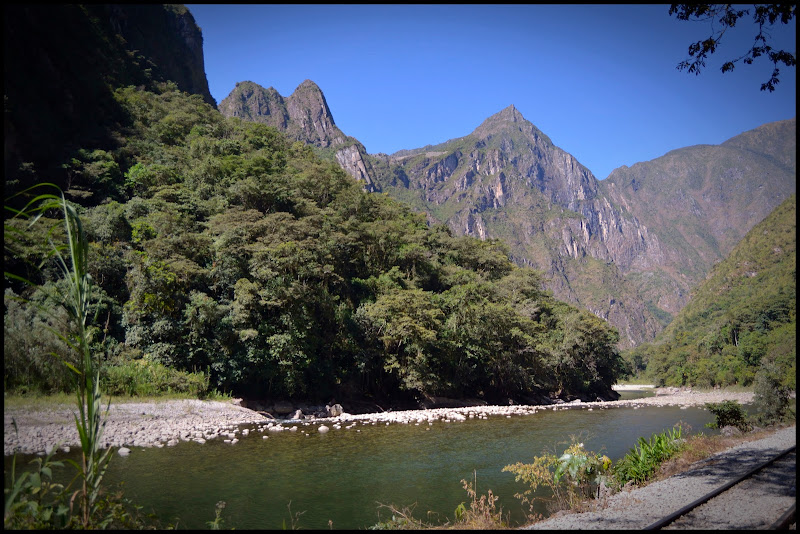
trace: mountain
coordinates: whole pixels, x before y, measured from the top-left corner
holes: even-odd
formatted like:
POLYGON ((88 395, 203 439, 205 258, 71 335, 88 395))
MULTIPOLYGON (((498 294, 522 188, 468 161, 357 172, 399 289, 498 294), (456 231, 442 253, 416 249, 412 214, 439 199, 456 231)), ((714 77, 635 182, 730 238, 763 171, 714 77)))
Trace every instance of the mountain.
POLYGON ((314 82, 305 79, 288 98, 284 98, 272 87, 267 89, 250 81, 238 82, 232 92, 217 107, 225 117, 238 117, 244 120, 262 123, 272 126, 283 132, 296 141, 302 141, 315 147, 320 155, 329 159, 335 159, 343 169, 356 179, 363 182, 365 189, 373 192, 378 190, 369 171, 365 159, 367 153, 363 145, 355 139, 347 136, 336 126, 322 91, 314 82))
POLYGON ((643 280, 639 288, 664 310, 674 314, 688 302, 690 289, 703 280, 713 265, 728 255, 749 230, 796 190, 796 118, 767 124, 737 136, 719 145, 698 145, 675 150, 654 160, 616 169, 599 186, 611 203, 628 212, 657 233, 665 255, 660 265, 662 273, 667 276, 675 289, 673 293, 656 291, 643 280))
POLYGON ((487 119, 469 135, 437 145, 386 156, 370 156, 375 160, 376 178, 382 190, 427 212, 431 221, 445 223, 456 233, 476 236, 482 239, 501 239, 510 245, 512 257, 518 264, 532 266, 547 273, 548 286, 558 298, 579 304, 615 325, 620 331, 624 346, 633 345, 655 334, 661 326, 657 318, 625 285, 625 274, 660 257, 660 243, 644 224, 609 203, 600 193, 598 181, 590 171, 571 155, 557 146, 512 105, 487 119))
POLYGON ((796 195, 791 195, 763 220, 753 227, 724 260, 715 265, 704 281, 693 290, 689 302, 653 343, 637 347, 630 357, 639 369, 646 368, 647 375, 667 385, 723 386, 735 383, 746 385, 751 382, 762 363, 770 362, 777 365, 784 383, 794 389, 796 378, 796 195))
POLYGON ((157 85, 172 82, 181 90, 201 96, 206 103, 217 105, 209 92, 204 67, 201 33, 189 11, 181 5, 91 4, 38 5, 34 4, 5 4, 4 9, 4 143, 6 196, 31 183, 35 174, 48 175, 48 180, 68 189, 77 185, 69 162, 81 158, 77 151, 99 149, 118 145, 130 120, 114 99, 114 91, 120 87, 133 86, 155 89, 157 85))
POLYGON ((795 190, 795 119, 763 126, 717 146, 705 145, 676 150, 658 159, 615 170, 606 180, 600 181, 572 155, 557 146, 512 105, 491 116, 468 135, 437 144, 390 154, 366 154, 362 145, 336 128, 320 88, 306 79, 286 101, 274 90, 243 81, 220 105, 223 114, 271 124, 316 148, 321 155, 337 161, 353 176, 364 181, 368 190, 380 190, 426 214, 429 224, 444 223, 456 234, 506 241, 516 263, 544 271, 548 287, 556 297, 583 306, 619 329, 622 349, 652 340, 687 302, 692 287, 701 281, 713 264, 723 258, 746 232, 795 190), (288 102, 301 102, 300 111, 290 117, 288 102), (343 146, 350 148, 353 159, 342 158, 343 146))
POLYGON ((618 328, 625 348, 652 339, 688 301, 690 291, 750 229, 795 190, 796 124, 794 119, 762 126, 717 146, 705 145, 677 150, 655 160, 615 170, 607 180, 599 181, 569 153, 552 144, 549 138, 511 106, 489 118, 469 135, 437 145, 384 157, 372 156, 381 161, 376 178, 383 190, 427 212, 433 221, 446 222, 453 231, 478 237, 504 239, 510 246, 515 262, 544 270, 555 296, 586 307, 618 328))

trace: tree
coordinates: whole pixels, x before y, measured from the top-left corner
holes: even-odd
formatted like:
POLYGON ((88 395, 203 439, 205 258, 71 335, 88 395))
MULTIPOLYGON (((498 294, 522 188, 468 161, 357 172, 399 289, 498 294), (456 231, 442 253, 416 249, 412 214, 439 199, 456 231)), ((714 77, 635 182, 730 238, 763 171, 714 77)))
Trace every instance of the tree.
MULTIPOLYGON (((698 75, 705 66, 705 60, 716 51, 725 33, 736 25, 738 20, 750 14, 751 10, 728 4, 671 4, 669 15, 676 15, 679 20, 710 21, 712 33, 708 38, 694 42, 688 48, 689 59, 679 62, 677 69, 698 75)), ((765 56, 773 63, 774 69, 769 80, 761 85, 761 90, 774 91, 780 75, 779 63, 791 68, 796 65, 796 58, 794 53, 784 50, 776 50, 768 43, 771 37, 769 30, 779 21, 783 24, 788 24, 796 15, 797 4, 772 4, 770 5, 753 5, 753 21, 758 27, 758 32, 754 39, 752 47, 739 57, 725 62, 721 68, 722 73, 734 70, 736 63, 741 62, 750 66, 756 58, 765 56)))

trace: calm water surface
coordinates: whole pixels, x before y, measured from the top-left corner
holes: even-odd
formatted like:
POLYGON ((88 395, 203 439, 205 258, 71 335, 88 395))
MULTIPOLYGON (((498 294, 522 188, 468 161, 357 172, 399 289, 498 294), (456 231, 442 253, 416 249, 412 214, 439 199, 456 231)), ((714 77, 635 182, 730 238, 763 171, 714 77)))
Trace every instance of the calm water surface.
MULTIPOLYGON (((504 466, 518 462, 528 462, 546 450, 562 453, 573 435, 585 444, 586 450, 603 453, 615 460, 623 456, 638 439, 672 428, 678 421, 689 425, 693 432, 715 433, 704 427, 714 416, 701 408, 656 407, 595 409, 548 410, 525 416, 490 416, 488 420, 472 419, 464 422, 376 425, 358 423, 357 427, 318 434, 316 425, 300 426, 297 432, 252 433, 232 446, 217 438, 202 445, 188 441, 165 449, 134 449, 128 457, 114 456, 104 481, 114 484, 124 480, 125 496, 178 528, 207 528, 206 522, 214 519, 215 503, 225 500, 224 527, 242 529, 278 529, 291 526, 291 515, 301 512, 296 525, 306 529, 328 529, 330 520, 334 529, 364 529, 392 515, 379 505, 414 506, 414 516, 430 522, 427 511, 437 513, 442 520, 451 519, 456 506, 469 499, 459 480, 477 478, 479 495, 490 489, 501 499, 497 502, 516 524, 524 520, 523 508, 513 494, 526 489, 511 473, 501 472, 504 466)), ((19 457, 17 465, 31 458, 19 457)), ((624 391, 626 397, 637 394, 624 391)))

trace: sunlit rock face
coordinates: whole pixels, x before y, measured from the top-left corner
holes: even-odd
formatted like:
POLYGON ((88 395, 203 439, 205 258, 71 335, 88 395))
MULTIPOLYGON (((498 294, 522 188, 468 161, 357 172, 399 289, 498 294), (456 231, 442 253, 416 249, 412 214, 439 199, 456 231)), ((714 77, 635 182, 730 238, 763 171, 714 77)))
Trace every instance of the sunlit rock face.
POLYGON ((287 98, 250 82, 241 82, 219 106, 223 114, 271 124, 293 138, 331 152, 329 156, 370 191, 383 191, 423 211, 429 224, 445 223, 454 234, 504 240, 515 263, 545 272, 546 286, 558 298, 586 308, 619 329, 622 349, 653 339, 688 301, 692 290, 750 229, 795 190, 795 120, 769 124, 716 146, 691 147, 674 151, 658 159, 615 170, 606 180, 600 181, 573 156, 556 145, 512 105, 489 117, 469 135, 438 144, 386 154, 368 154, 363 145, 337 128, 320 88, 307 79, 287 98))
POLYGON ((284 98, 272 87, 266 89, 254 82, 246 81, 237 83, 234 89, 219 105, 219 110, 223 115, 266 124, 272 126, 285 133, 292 139, 306 143, 322 149, 334 149, 333 158, 352 177, 364 183, 364 189, 371 191, 377 190, 369 168, 369 164, 365 161, 366 150, 358 141, 345 135, 336 125, 323 93, 315 83, 306 79, 289 97, 284 98))

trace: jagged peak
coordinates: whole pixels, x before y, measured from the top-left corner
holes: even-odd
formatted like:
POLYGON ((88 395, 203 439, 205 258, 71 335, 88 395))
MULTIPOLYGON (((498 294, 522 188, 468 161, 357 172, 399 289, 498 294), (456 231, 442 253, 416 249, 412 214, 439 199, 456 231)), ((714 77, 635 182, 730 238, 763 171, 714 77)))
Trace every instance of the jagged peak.
POLYGON ((304 89, 314 90, 322 93, 322 92, 318 85, 310 79, 305 79, 295 90, 295 92, 299 90, 304 89))
POLYGON ((513 104, 510 105, 491 117, 490 118, 495 118, 498 120, 513 122, 523 121, 525 120, 521 113, 519 112, 513 104))
POLYGON ((507 130, 511 126, 516 130, 522 131, 528 134, 533 134, 539 136, 544 139, 546 143, 552 144, 551 139, 525 118, 513 104, 512 104, 486 119, 480 126, 473 131, 473 135, 483 138, 498 134, 501 131, 507 130))
POLYGON ((239 95, 236 97, 248 97, 255 94, 265 94, 275 99, 281 99, 283 98, 274 87, 265 88, 259 84, 248 80, 237 82, 234 88, 223 101, 223 102, 227 101, 235 95, 239 95))
POLYGON ((477 133, 479 130, 494 129, 499 126, 501 127, 508 123, 513 123, 528 122, 517 109, 513 104, 487 118, 476 130, 477 133))
POLYGON ((249 80, 245 80, 240 82, 236 82, 235 89, 239 88, 240 89, 264 89, 262 86, 256 83, 249 80))

